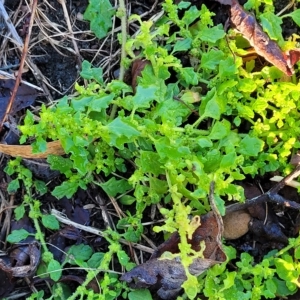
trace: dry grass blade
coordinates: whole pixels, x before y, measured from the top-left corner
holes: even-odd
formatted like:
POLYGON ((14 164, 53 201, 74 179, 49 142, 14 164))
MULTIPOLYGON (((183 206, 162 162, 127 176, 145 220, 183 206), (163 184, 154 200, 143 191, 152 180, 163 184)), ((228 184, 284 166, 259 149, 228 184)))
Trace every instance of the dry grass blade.
POLYGON ((69 16, 66 6, 66 4, 65 0, 58 0, 58 1, 62 6, 65 18, 68 28, 70 35, 71 33, 71 38, 73 45, 77 58, 78 65, 81 69, 81 55, 80 55, 78 47, 76 41, 75 41, 73 32, 72 27, 69 16))
POLYGON ((14 43, 18 46, 21 47, 23 46, 23 42, 21 38, 19 36, 7 13, 4 7, 4 5, 2 1, 0 1, 0 13, 3 17, 5 23, 9 31, 9 33, 7 37, 14 43), (11 34, 11 38, 10 36, 11 34))
MULTIPOLYGON (((89 226, 85 226, 77 223, 70 220, 62 213, 54 209, 51 210, 51 215, 56 216, 57 220, 64 224, 74 226, 74 227, 84 231, 89 232, 102 237, 106 237, 102 230, 89 226)), ((123 239, 119 239, 120 243, 127 245, 130 245, 135 248, 145 252, 153 254, 154 250, 153 249, 142 245, 137 243, 131 243, 123 239)))
MULTIPOLYGON (((14 74, 11 74, 7 72, 0 70, 0 79, 11 79, 15 80, 16 78, 14 74)), ((23 80, 21 80, 21 83, 33 88, 40 91, 43 91, 43 89, 33 84, 23 80)))

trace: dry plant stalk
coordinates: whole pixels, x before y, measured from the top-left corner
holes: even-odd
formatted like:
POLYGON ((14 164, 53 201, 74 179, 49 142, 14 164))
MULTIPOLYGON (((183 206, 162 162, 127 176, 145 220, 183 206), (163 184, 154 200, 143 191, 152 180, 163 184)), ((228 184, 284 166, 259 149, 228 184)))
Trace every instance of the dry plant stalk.
POLYGON ((4 154, 9 155, 13 157, 18 157, 35 159, 40 158, 47 158, 49 154, 54 155, 64 155, 65 153, 61 145, 60 141, 55 141, 51 142, 47 142, 47 149, 45 152, 41 153, 33 153, 32 150, 32 146, 30 145, 10 145, 0 144, 0 151, 4 154))

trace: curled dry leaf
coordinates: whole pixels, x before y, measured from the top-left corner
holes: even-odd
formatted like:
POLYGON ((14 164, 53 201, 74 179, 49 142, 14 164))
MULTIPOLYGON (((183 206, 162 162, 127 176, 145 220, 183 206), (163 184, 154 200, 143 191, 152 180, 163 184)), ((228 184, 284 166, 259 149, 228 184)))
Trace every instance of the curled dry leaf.
MULTIPOLYGON (((0 271, 7 273, 7 277, 26 277, 30 276, 34 274, 39 263, 41 255, 40 244, 30 235, 25 239, 16 244, 13 244, 7 252, 8 253, 0 257, 0 271)), ((11 231, 23 229, 30 233, 35 233, 35 230, 29 218, 25 216, 23 218, 17 221, 11 221, 11 231)))
POLYGON ((300 60, 300 50, 296 49, 290 50, 284 53, 275 41, 271 40, 269 36, 264 32, 262 28, 257 22, 254 16, 248 12, 244 10, 237 0, 215 0, 220 3, 226 5, 230 5, 230 19, 231 23, 249 42, 254 48, 257 54, 265 58, 265 59, 287 75, 290 76, 294 73, 293 65, 300 60))
POLYGON ((30 276, 34 274, 39 263, 41 255, 40 247, 37 242, 30 243, 14 245, 7 255, 3 256, 0 260, 0 270, 7 273, 12 275, 14 277, 26 277, 30 276))
MULTIPOLYGON (((186 274, 179 257, 171 258, 173 259, 162 258, 161 255, 167 251, 175 254, 180 252, 178 247, 180 240, 179 233, 174 233, 167 241, 160 245, 154 253, 149 261, 136 267, 122 276, 121 279, 129 283, 134 288, 148 288, 150 287, 157 290, 157 295, 163 299, 170 299, 177 296, 181 289, 181 286, 187 278, 186 274)), ((203 252, 203 258, 195 258, 189 268, 189 272, 196 277, 212 266, 225 261, 226 257, 217 240, 219 233, 219 229, 217 220, 213 213, 208 213, 208 214, 201 216, 201 224, 195 231, 189 241, 193 250, 197 251, 201 250, 200 242, 204 240, 206 248, 203 252)))
MULTIPOLYGON (((145 288, 154 287, 155 285, 159 286, 157 293, 160 298, 165 299, 171 299, 177 296, 181 289, 181 286, 187 278, 185 272, 184 268, 181 263, 180 259, 178 257, 171 259, 152 259, 145 263, 124 274, 120 279, 130 283, 135 279, 135 284, 132 285, 133 288, 145 288)), ((189 272, 193 275, 197 276, 199 275, 218 262, 213 260, 196 258, 189 267, 189 272)))

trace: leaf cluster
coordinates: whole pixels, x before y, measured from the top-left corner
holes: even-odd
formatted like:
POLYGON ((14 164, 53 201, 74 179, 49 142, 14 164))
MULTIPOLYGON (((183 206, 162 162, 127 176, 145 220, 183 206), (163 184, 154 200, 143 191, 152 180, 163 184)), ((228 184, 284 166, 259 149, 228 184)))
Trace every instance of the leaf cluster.
POLYGON ((274 250, 267 254, 260 263, 255 263, 252 257, 247 253, 242 253, 238 261, 234 262, 234 272, 228 268, 228 262, 236 260, 236 250, 231 247, 225 247, 229 261, 220 265, 217 265, 208 270, 204 280, 199 279, 201 288, 200 289, 207 298, 214 300, 229 299, 258 300, 263 297, 266 299, 273 299, 277 297, 286 297, 295 293, 299 286, 298 280, 300 271, 298 262, 299 250, 299 237, 296 239, 290 239, 290 244, 279 251, 274 250), (293 256, 287 251, 293 248, 293 256))

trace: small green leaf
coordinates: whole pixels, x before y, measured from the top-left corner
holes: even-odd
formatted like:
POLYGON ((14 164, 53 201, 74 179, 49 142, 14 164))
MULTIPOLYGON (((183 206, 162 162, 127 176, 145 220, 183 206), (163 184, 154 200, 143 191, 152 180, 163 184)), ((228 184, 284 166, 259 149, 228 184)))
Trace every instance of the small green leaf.
POLYGON ((204 53, 203 54, 201 57, 201 62, 200 66, 204 69, 215 70, 217 65, 219 65, 220 61, 222 61, 224 58, 224 54, 223 52, 219 50, 212 49, 208 52, 204 53))
POLYGON ((241 91, 247 93, 251 93, 255 91, 257 87, 256 82, 249 78, 240 79, 240 80, 238 84, 238 88, 240 92, 241 91))
MULTIPOLYGON (((82 70, 80 74, 83 78, 91 80, 91 79, 96 80, 98 83, 102 84, 103 82, 103 73, 102 68, 93 68, 90 62, 84 60, 82 63, 82 70)), ((109 0, 105 0, 102 2, 106 2, 109 0)), ((101 4, 97 4, 100 5, 101 7, 101 4)))
POLYGON ((119 261, 122 266, 126 266, 130 259, 129 257, 124 250, 119 251, 117 252, 117 256, 119 261))
POLYGON ((16 243, 20 242, 20 241, 25 239, 30 235, 32 235, 29 232, 24 229, 21 229, 17 230, 12 231, 12 233, 7 236, 7 241, 11 243, 16 243))
POLYGON ((101 183, 100 185, 103 189, 109 196, 114 197, 118 194, 122 194, 131 189, 132 187, 128 182, 128 181, 124 179, 118 180, 114 177, 113 177, 104 183, 101 183))
POLYGON ((227 272, 226 277, 223 282, 224 284, 224 289, 228 289, 234 285, 235 285, 236 272, 227 272))
POLYGON ((139 290, 135 290, 128 293, 128 299, 131 300, 151 300, 153 299, 149 290, 147 289, 137 289, 139 290))
POLYGON ((33 183, 36 189, 39 193, 40 195, 44 195, 47 191, 47 187, 45 183, 46 182, 44 182, 40 180, 34 180, 34 182, 33 183))
POLYGON ((123 148, 123 144, 126 142, 127 143, 132 141, 141 134, 140 133, 140 132, 133 127, 125 118, 117 117, 117 118, 107 125, 107 127, 109 131, 109 135, 107 138, 110 145, 118 147, 123 148))
POLYGON ((129 227, 127 231, 124 233, 124 237, 127 241, 135 243, 138 242, 141 236, 142 232, 143 231, 138 229, 136 230, 135 230, 131 227, 129 227))
POLYGON ((188 277, 188 278, 182 285, 183 288, 189 299, 195 299, 196 296, 198 291, 198 286, 197 277, 193 276, 189 274, 188 277))
POLYGON ((222 159, 220 163, 220 168, 226 169, 231 167, 235 166, 236 154, 237 153, 234 152, 227 154, 223 156, 222 155, 222 159))
POLYGON ((197 85, 198 83, 198 78, 197 74, 194 70, 194 68, 190 67, 184 67, 186 68, 182 68, 179 70, 180 74, 180 78, 184 81, 189 85, 197 85))
POLYGON ((233 58, 231 57, 229 57, 224 60, 221 61, 219 65, 219 76, 222 78, 228 77, 232 77, 234 75, 238 72, 238 70, 233 58))
POLYGON ((50 261, 47 268, 47 272, 48 272, 51 279, 55 281, 58 281, 60 278, 62 274, 62 267, 59 262, 53 259, 53 260, 50 261))
POLYGON ((251 137, 248 135, 241 140, 239 148, 236 150, 240 153, 247 156, 257 156, 260 151, 262 151, 262 150, 264 143, 264 142, 256 137, 251 137))
POLYGON ((155 142, 155 146, 158 154, 159 154, 160 158, 165 158, 177 160, 185 155, 186 155, 190 154, 190 150, 187 146, 182 146, 179 141, 173 141, 171 142, 167 137, 163 137, 161 138, 156 140, 155 142))
POLYGON ((158 87, 153 85, 151 86, 144 87, 140 85, 138 85, 136 91, 136 93, 132 99, 135 108, 149 108, 150 106, 151 101, 155 100, 157 98, 156 93, 158 91, 158 87))
POLYGON ((119 200, 120 203, 124 205, 132 205, 135 201, 136 203, 136 198, 132 196, 128 195, 123 195, 125 196, 122 196, 119 200))
POLYGON ((71 160, 68 158, 64 158, 60 156, 53 155, 49 155, 47 158, 47 162, 50 163, 50 166, 52 170, 57 170, 64 174, 72 169, 73 164, 71 160))
POLYGON ((119 80, 113 80, 107 84, 107 88, 110 92, 118 94, 122 92, 125 93, 132 93, 132 87, 128 85, 124 82, 119 80))
POLYGON ((252 109, 256 112, 261 113, 265 113, 268 106, 269 105, 265 98, 261 97, 258 97, 252 104, 252 109))
POLYGON ((174 46, 172 52, 172 54, 176 52, 185 51, 189 50, 191 47, 192 39, 188 38, 181 40, 179 40, 177 41, 174 46))
POLYGON ((300 9, 297 9, 292 12, 293 13, 288 14, 288 16, 290 16, 297 25, 300 26, 300 9))
POLYGON ((281 18, 277 16, 273 13, 269 11, 260 15, 261 24, 265 32, 267 32, 267 33, 272 40, 281 41, 283 41, 282 33, 282 29, 280 25, 282 24, 282 22, 281 18))
POLYGON ((226 209, 225 206, 225 202, 222 198, 217 195, 215 195, 215 198, 216 206, 221 215, 224 216, 225 214, 226 209))
POLYGON ((96 254, 95 252, 87 262, 88 266, 91 268, 98 268, 100 266, 101 262, 103 259, 105 254, 101 252, 97 252, 96 254))
POLYGON ((13 180, 9 183, 7 188, 7 192, 11 194, 11 193, 15 193, 20 187, 20 184, 18 179, 15 179, 13 180))
POLYGON ((204 113, 205 118, 206 117, 210 117, 214 119, 219 120, 221 115, 224 111, 224 106, 225 106, 222 101, 222 100, 223 99, 216 94, 207 102, 204 113))
POLYGON ((204 138, 200 138, 197 140, 197 144, 198 143, 200 147, 205 148, 212 147, 213 145, 212 141, 208 138, 206 137, 202 137, 204 138))
MULTIPOLYGON (((93 255, 93 251, 92 248, 88 245, 81 244, 77 245, 74 245, 69 249, 68 254, 74 257, 75 260, 84 261, 86 261, 91 258, 92 253, 93 255)), ((70 260, 70 263, 75 264, 77 263, 73 260, 70 260)))
POLYGON ((23 204, 19 205, 17 208, 16 207, 14 211, 16 220, 18 221, 24 216, 25 212, 25 208, 23 204))
POLYGON ((196 6, 191 6, 184 14, 183 18, 182 19, 182 23, 183 21, 185 25, 189 25, 197 19, 198 19, 200 15, 200 11, 198 10, 196 6))
POLYGON ((240 117, 252 118, 254 117, 254 113, 252 109, 247 105, 245 105, 237 104, 237 109, 240 117))
POLYGON ((145 173, 149 173, 153 174, 157 176, 164 173, 163 172, 163 171, 161 163, 159 161, 159 156, 157 153, 150 151, 145 151, 141 150, 140 153, 140 157, 138 161, 136 162, 138 166, 143 169, 145 173))
POLYGON ((205 28, 205 29, 201 31, 200 39, 205 42, 215 43, 220 39, 222 39, 225 35, 225 33, 222 27, 218 25, 210 28, 205 28))
POLYGON ((295 250, 294 254, 295 258, 299 260, 300 258, 300 247, 298 246, 295 250))
POLYGON ((208 137, 212 140, 219 140, 223 138, 229 134, 230 130, 230 124, 227 120, 223 120, 222 122, 217 121, 214 125, 211 132, 208 137))
POLYGON ((32 152, 35 153, 41 153, 46 151, 47 149, 47 143, 43 138, 39 137, 38 137, 34 143, 33 141, 32 148, 32 152))
POLYGON ((273 277, 273 280, 276 285, 277 291, 276 289, 278 296, 280 296, 285 297, 289 295, 294 294, 294 291, 290 291, 287 286, 285 281, 279 279, 275 277, 273 277))
POLYGON ((114 14, 114 10, 109 0, 100 0, 102 1, 94 0, 90 0, 87 8, 84 14, 84 19, 90 21, 90 27, 91 29, 99 39, 103 38, 107 35, 108 31, 112 26, 112 17, 114 14))
POLYGON ((43 215, 42 218, 42 223, 45 227, 50 229, 55 230, 59 229, 59 223, 57 219, 56 220, 55 216, 51 215, 43 215))
POLYGON ((78 188, 78 183, 76 182, 72 182, 64 181, 60 186, 56 186, 52 192, 52 195, 58 198, 59 199, 63 198, 65 196, 69 199, 74 195, 78 188))
POLYGON ((178 9, 184 9, 188 8, 191 4, 190 2, 184 1, 180 1, 178 4, 178 9))
POLYGON ((100 112, 104 109, 108 108, 109 104, 111 103, 114 98, 115 95, 112 93, 101 97, 94 97, 91 102, 90 102, 88 106, 90 111, 93 111, 100 112))

